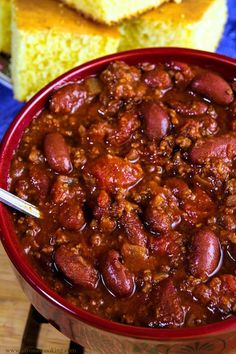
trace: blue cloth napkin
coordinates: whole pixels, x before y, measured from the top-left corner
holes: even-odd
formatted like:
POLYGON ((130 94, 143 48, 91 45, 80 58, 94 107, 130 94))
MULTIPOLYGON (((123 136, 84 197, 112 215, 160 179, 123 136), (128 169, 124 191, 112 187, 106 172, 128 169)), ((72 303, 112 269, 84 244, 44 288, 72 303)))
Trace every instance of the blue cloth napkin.
POLYGON ((23 106, 24 104, 14 100, 12 90, 9 89, 0 84, 0 140, 1 140, 7 129, 14 118, 23 106))
POLYGON ((233 58, 236 58, 236 0, 227 0, 228 8, 228 20, 226 24, 223 36, 221 41, 217 50, 218 53, 223 54, 229 56, 233 58))
MULTIPOLYGON (((18 102, 13 99, 13 95, 11 90, 4 87, 0 83, 0 140, 1 140, 7 129, 14 118, 19 111, 23 106, 23 104, 18 102)), ((228 19, 223 36, 218 48, 217 52, 231 57, 236 58, 236 0, 228 0, 228 19)), ((211 29, 214 31, 214 28, 211 29)))

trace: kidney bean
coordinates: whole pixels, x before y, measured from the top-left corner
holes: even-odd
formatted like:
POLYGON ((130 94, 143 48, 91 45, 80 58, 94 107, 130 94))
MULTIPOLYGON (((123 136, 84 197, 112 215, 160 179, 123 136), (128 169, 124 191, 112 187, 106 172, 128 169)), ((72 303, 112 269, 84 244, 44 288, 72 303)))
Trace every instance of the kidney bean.
POLYGON ((76 231, 78 231, 82 229, 85 224, 85 220, 83 211, 81 208, 80 204, 79 204, 75 202, 69 202, 71 203, 66 203, 61 206, 59 212, 58 218, 60 225, 69 230, 76 231))
POLYGON ((167 71, 166 72, 162 66, 159 66, 153 70, 147 71, 143 74, 143 78, 145 83, 152 88, 167 89, 171 88, 172 84, 172 82, 170 76, 167 71))
POLYGON ((163 232, 168 232, 171 228, 171 219, 169 215, 160 207, 155 207, 155 205, 151 202, 147 208, 146 207, 145 215, 145 219, 148 225, 148 227, 151 231, 156 233, 163 232))
POLYGON ((221 135, 223 136, 219 136, 211 138, 206 139, 196 143, 194 147, 192 149, 190 153, 191 160, 196 163, 204 163, 206 159, 214 157, 218 157, 222 159, 227 158, 227 159, 231 159, 236 156, 236 138, 230 135, 221 135))
POLYGON ((150 139, 162 139, 167 133, 169 129, 170 125, 170 119, 166 111, 159 103, 151 102, 145 102, 141 104, 141 109, 144 119, 145 131, 147 135, 150 139))
POLYGON ((50 111, 53 113, 59 113, 63 114, 74 113, 84 102, 85 104, 88 94, 85 86, 84 88, 82 84, 77 83, 73 83, 62 87, 52 95, 50 102, 50 111))
POLYGON ((154 290, 153 294, 153 298, 155 306, 155 315, 156 319, 161 327, 176 327, 181 326, 184 321, 185 315, 182 306, 180 297, 176 288, 171 278, 168 278, 163 280, 158 284, 157 289, 154 290))
POLYGON ((118 252, 114 250, 110 250, 106 255, 101 265, 101 271, 103 278, 105 284, 108 289, 114 296, 121 297, 126 297, 131 296, 134 290, 135 285, 134 284, 134 280, 133 276, 129 271, 120 261, 120 256, 118 252))
POLYGON ((220 257, 220 247, 218 238, 212 230, 208 229, 200 229, 193 238, 190 246, 188 260, 189 260, 188 265, 190 273, 195 277, 205 280, 214 272, 217 267, 219 263, 220 257))
POLYGON ((39 197, 45 197, 49 189, 50 180, 49 179, 48 175, 46 174, 44 169, 38 165, 32 165, 29 171, 30 179, 30 180, 32 184, 36 189, 39 193, 39 197))
POLYGON ((116 192, 121 188, 127 189, 134 185, 142 178, 143 174, 143 170, 139 164, 133 164, 122 158, 116 156, 106 155, 98 158, 85 165, 84 173, 83 175, 86 181, 94 186, 94 182, 96 183, 99 189, 104 189, 105 191, 116 192))
POLYGON ((141 246, 145 246, 147 242, 147 233, 145 230, 143 225, 138 216, 134 211, 129 211, 131 212, 125 212, 122 218, 122 222, 129 240, 132 244, 141 246))
POLYGON ((61 272, 74 284, 81 286, 87 289, 95 289, 97 286, 99 278, 98 273, 95 268, 72 248, 68 245, 62 245, 55 251, 55 261, 56 265, 61 272))
POLYGON ((195 186, 191 195, 189 195, 189 198, 183 199, 182 203, 182 207, 184 211, 183 217, 189 224, 194 225, 204 222, 210 215, 214 214, 215 210, 215 205, 212 200, 205 191, 200 188, 201 187, 195 186))
POLYGON ((45 136, 44 143, 44 152, 48 163, 53 170, 59 173, 65 174, 69 173, 72 169, 72 166, 70 158, 69 150, 63 137, 60 133, 54 132, 56 133, 50 133, 45 136))
POLYGON ((124 144, 130 139, 132 135, 139 126, 140 125, 138 119, 137 115, 135 112, 127 111, 128 112, 123 112, 119 117, 118 121, 117 128, 113 129, 110 129, 110 131, 108 135, 108 142, 112 145, 116 145, 118 146, 124 144))
POLYGON ((206 97, 215 102, 219 104, 225 105, 229 104, 233 101, 234 97, 233 92, 230 86, 222 77, 215 73, 209 71, 205 71, 202 73, 197 75, 193 80, 191 84, 191 87, 193 91, 206 97))

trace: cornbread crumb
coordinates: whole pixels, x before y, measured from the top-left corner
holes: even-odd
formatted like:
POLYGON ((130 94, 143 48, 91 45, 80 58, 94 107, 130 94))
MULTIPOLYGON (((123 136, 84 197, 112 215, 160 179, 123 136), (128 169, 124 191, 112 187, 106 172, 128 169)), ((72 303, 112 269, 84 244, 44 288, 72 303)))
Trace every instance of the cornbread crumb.
POLYGON ((11 8, 10 0, 0 0, 0 52, 3 52, 7 54, 10 54, 10 45, 11 39, 10 28, 11 8))

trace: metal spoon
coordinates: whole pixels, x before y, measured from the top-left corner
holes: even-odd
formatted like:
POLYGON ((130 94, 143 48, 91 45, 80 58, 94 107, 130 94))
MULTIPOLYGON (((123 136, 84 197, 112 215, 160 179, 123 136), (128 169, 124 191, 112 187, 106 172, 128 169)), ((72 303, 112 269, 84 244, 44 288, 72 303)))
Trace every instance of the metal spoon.
POLYGON ((0 189, 0 202, 1 202, 24 213, 35 217, 38 218, 42 218, 42 214, 37 207, 25 201, 9 192, 1 188, 0 189))

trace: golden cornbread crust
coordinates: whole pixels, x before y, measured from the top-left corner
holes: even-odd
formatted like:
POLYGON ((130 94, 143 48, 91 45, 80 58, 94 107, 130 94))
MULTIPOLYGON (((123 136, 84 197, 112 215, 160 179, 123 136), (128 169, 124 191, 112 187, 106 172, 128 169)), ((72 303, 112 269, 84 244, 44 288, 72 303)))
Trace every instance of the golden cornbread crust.
POLYGON ((145 1, 141 0, 112 1, 104 0, 62 0, 64 3, 82 13, 88 18, 107 25, 113 25, 118 24, 125 20, 131 19, 136 17, 143 13, 155 8, 156 8, 166 2, 172 1, 181 2, 181 0, 149 0, 145 1))
POLYGON ((34 31, 48 30, 52 29, 63 33, 68 32, 77 34, 96 35, 103 35, 104 31, 110 36, 118 37, 119 33, 116 27, 109 27, 88 20, 73 10, 56 0, 40 0, 40 7, 38 0, 12 0, 16 10, 16 18, 18 28, 27 31, 27 30, 34 31))
POLYGON ((181 21, 182 26, 186 23, 193 23, 200 20, 206 12, 214 3, 225 4, 225 1, 205 0, 183 0, 180 4, 173 3, 169 3, 167 7, 165 3, 162 7, 155 10, 149 12, 143 15, 143 19, 150 21, 157 19, 160 21, 166 21, 167 19, 174 24, 178 24, 181 21))

